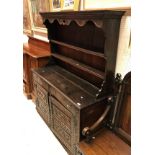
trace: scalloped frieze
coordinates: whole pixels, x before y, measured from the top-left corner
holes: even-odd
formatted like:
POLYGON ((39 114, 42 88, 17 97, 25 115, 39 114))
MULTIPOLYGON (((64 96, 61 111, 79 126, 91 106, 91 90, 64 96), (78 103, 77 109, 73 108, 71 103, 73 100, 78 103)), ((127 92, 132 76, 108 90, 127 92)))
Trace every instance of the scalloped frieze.
POLYGON ((70 23, 74 21, 78 26, 82 27, 86 25, 87 23, 87 22, 91 21, 96 27, 101 28, 103 27, 103 21, 101 20, 80 20, 74 19, 76 20, 70 19, 43 19, 45 23, 46 20, 48 20, 51 24, 55 22, 53 21, 57 21, 60 25, 68 25, 66 26, 70 25, 70 23))

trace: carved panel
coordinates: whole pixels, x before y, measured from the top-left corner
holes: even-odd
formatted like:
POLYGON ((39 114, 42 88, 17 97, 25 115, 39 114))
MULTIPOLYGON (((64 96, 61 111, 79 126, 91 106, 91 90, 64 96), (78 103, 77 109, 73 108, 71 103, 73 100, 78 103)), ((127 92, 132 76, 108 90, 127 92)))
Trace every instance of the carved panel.
POLYGON ((49 97, 49 100, 51 112, 50 117, 51 115, 51 129, 65 146, 72 152, 74 152, 73 154, 76 152, 75 149, 76 144, 79 142, 80 133, 80 122, 79 117, 80 119, 80 113, 78 109, 77 109, 73 106, 71 106, 71 104, 67 98, 63 97, 62 99, 62 95, 59 93, 57 92, 56 94, 54 87, 50 87, 50 89, 49 89, 52 96, 49 97), (53 89, 55 94, 53 97, 53 89), (56 95, 59 94, 58 96, 56 95), (58 99, 56 98, 59 97, 58 99), (59 99, 61 100, 58 100, 59 99))
POLYGON ((62 104, 61 106, 61 103, 52 97, 50 97, 51 110, 52 114, 51 113, 52 119, 53 124, 52 127, 56 135, 62 142, 67 148, 71 150, 72 148, 72 142, 73 144, 72 137, 73 139, 72 135, 73 131, 72 130, 72 124, 73 122, 72 117, 73 119, 71 112, 66 109, 62 104))
POLYGON ((48 102, 48 92, 40 86, 39 85, 38 83, 37 86, 37 93, 36 91, 37 95, 37 102, 36 107, 38 111, 48 125, 50 124, 50 108, 48 102))
POLYGON ((49 111, 49 107, 43 102, 38 99, 37 100, 37 105, 36 103, 37 107, 36 107, 39 113, 44 120, 47 124, 48 126, 50 124, 50 120, 49 111))
POLYGON ((48 102, 48 95, 47 97, 48 92, 43 88, 41 86, 37 85, 37 96, 38 98, 46 103, 48 102))
POLYGON ((64 126, 64 130, 69 133, 70 133, 71 129, 71 118, 69 117, 59 109, 55 106, 53 106, 53 113, 54 119, 59 120, 61 120, 61 124, 64 126))
POLYGON ((72 139, 71 134, 71 118, 70 118, 63 112, 57 107, 53 105, 53 129, 58 137, 68 149, 71 149, 71 137, 72 139))
POLYGON ((69 146, 67 145, 71 146, 71 136, 68 132, 67 129, 68 131, 68 129, 65 124, 60 121, 55 117, 54 116, 53 123, 54 129, 56 132, 58 137, 63 141, 66 146, 69 146))

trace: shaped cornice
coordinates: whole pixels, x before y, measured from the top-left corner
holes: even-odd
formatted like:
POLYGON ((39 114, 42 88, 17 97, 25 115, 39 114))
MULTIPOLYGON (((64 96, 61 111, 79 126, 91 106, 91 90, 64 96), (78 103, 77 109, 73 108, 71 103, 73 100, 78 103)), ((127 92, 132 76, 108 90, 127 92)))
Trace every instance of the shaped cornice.
POLYGON ((83 26, 89 21, 91 21, 96 27, 101 28, 102 28, 104 23, 102 22, 106 19, 112 19, 121 18, 124 13, 123 11, 77 11, 73 12, 44 12, 40 13, 42 17, 44 23, 47 19, 51 24, 55 21, 56 21, 61 25, 71 25, 69 24, 73 21, 79 26, 83 26))

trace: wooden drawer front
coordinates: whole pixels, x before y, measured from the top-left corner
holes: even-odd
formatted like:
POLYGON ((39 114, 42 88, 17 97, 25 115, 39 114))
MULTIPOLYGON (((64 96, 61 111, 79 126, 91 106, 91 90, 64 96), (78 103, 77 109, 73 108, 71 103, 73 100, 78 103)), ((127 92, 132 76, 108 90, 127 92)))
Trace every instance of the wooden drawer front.
POLYGON ((70 112, 62 105, 57 100, 52 97, 50 97, 52 109, 53 126, 53 129, 58 138, 60 139, 67 148, 71 150, 72 138, 72 116, 71 112, 70 112))
POLYGON ((37 75, 34 73, 33 74, 33 81, 35 81, 43 87, 43 88, 48 89, 48 84, 37 75))
POLYGON ((37 86, 37 92, 36 90, 37 96, 37 100, 36 107, 38 111, 48 125, 50 124, 50 108, 48 102, 48 92, 40 86, 38 84, 37 86))
POLYGON ((37 97, 38 99, 44 101, 42 102, 48 103, 48 92, 42 87, 38 84, 37 85, 37 89, 36 87, 37 91, 37 97))
POLYGON ((54 87, 50 87, 49 90, 50 95, 54 96, 57 100, 61 102, 61 103, 66 109, 72 113, 73 113, 74 109, 74 107, 72 103, 60 92, 55 88, 54 87))

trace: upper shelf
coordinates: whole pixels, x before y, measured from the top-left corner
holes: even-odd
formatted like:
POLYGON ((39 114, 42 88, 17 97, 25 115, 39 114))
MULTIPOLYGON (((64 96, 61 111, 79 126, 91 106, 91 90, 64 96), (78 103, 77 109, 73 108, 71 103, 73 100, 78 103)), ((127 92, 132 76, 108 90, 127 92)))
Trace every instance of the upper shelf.
MULTIPOLYGON (((126 11, 117 11, 103 10, 101 11, 83 11, 61 12, 42 12, 40 13, 43 19, 44 25, 46 26, 48 34, 48 40, 50 41, 51 49, 56 64, 79 76, 85 80, 98 87, 100 87, 103 81, 107 79, 113 79, 114 74, 115 72, 118 41, 120 25, 121 18, 126 11)), ((108 91, 112 88, 112 84, 111 80, 107 80, 108 91)))
POLYGON ((82 11, 58 12, 40 12, 40 13, 42 17, 44 22, 47 20, 51 23, 52 23, 56 20, 58 21, 60 25, 68 25, 73 21, 74 21, 80 26, 84 26, 88 21, 92 21, 96 27, 101 28, 102 28, 103 24, 103 19, 121 19, 121 18, 124 13, 124 11, 116 11, 105 10, 101 11, 82 11))
POLYGON ((59 54, 53 53, 52 52, 52 56, 60 60, 72 65, 73 66, 80 69, 81 70, 82 70, 89 73, 90 74, 101 79, 102 81, 104 79, 105 75, 105 73, 92 67, 91 67, 80 62, 65 56, 59 54))
POLYGON ((103 53, 100 52, 100 53, 92 51, 93 50, 90 50, 79 47, 65 43, 60 41, 54 40, 51 39, 50 42, 60 45, 70 48, 74 49, 76 51, 74 52, 79 51, 80 51, 87 54, 91 54, 91 55, 100 57, 106 59, 106 58, 103 53))

